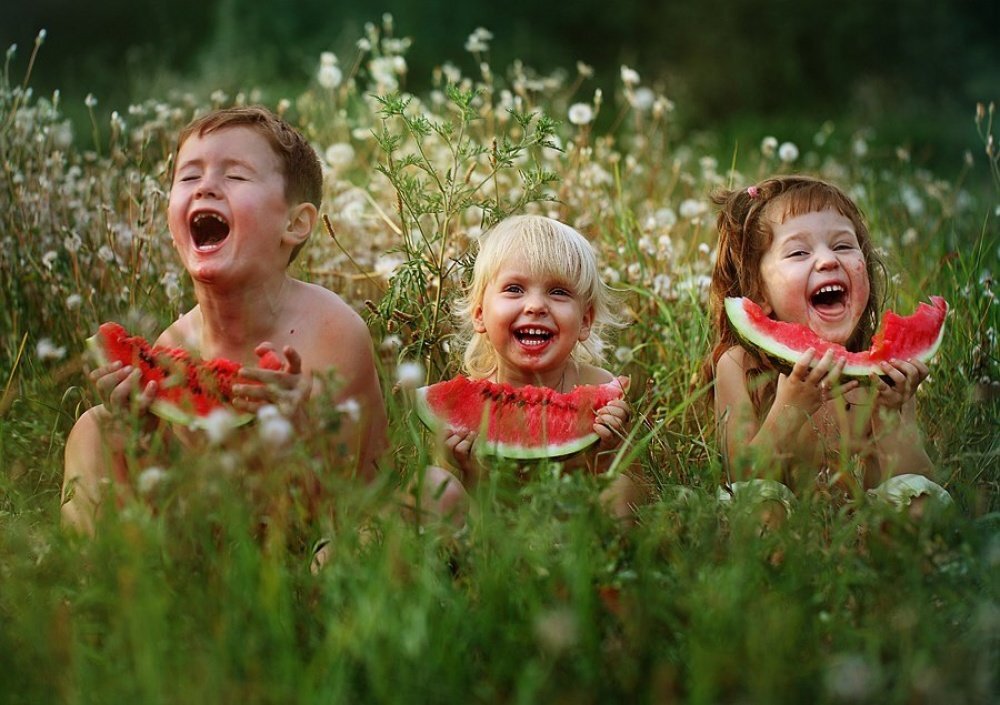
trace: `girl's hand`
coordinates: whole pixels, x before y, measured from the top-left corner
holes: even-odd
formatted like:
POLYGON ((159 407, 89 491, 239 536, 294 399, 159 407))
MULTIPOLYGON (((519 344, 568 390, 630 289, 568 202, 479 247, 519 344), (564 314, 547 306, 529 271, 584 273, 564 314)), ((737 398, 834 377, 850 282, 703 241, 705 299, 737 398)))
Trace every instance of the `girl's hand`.
POLYGON ((473 450, 475 442, 478 437, 478 432, 474 430, 459 430, 449 429, 445 435, 443 443, 455 467, 461 471, 463 484, 478 479, 480 467, 473 450))
POLYGON ((815 358, 815 350, 810 347, 793 367, 788 375, 780 374, 778 379, 775 403, 776 408, 791 407, 801 409, 806 415, 812 415, 827 401, 841 396, 859 386, 858 380, 851 380, 843 384, 839 383, 846 361, 842 360, 834 362, 833 350, 829 350, 811 369, 810 365, 815 358))
POLYGON ((140 369, 124 365, 118 360, 91 370, 88 376, 94 384, 102 404, 112 414, 133 413, 137 415, 147 414, 156 396, 157 384, 154 380, 149 382, 140 390, 141 373, 140 369))
POLYGON ((265 342, 255 347, 255 353, 263 362, 265 358, 278 362, 263 367, 253 368, 245 367, 241 369, 240 376, 246 380, 259 382, 259 384, 242 383, 233 385, 234 407, 242 411, 257 412, 263 405, 272 404, 277 406, 282 415, 295 422, 302 422, 306 416, 306 407, 312 387, 310 376, 302 372, 302 358, 292 346, 284 346, 281 356, 272 343, 265 342))
POLYGON ((611 401, 596 412, 593 428, 600 438, 598 445, 599 452, 617 449, 627 434, 628 423, 631 416, 631 408, 624 399, 617 399, 611 401))
POLYGON ((899 411, 914 396, 919 385, 929 375, 929 369, 925 364, 917 360, 905 361, 896 359, 880 363, 884 373, 892 382, 891 385, 879 376, 873 375, 873 384, 877 390, 876 405, 884 409, 899 411))

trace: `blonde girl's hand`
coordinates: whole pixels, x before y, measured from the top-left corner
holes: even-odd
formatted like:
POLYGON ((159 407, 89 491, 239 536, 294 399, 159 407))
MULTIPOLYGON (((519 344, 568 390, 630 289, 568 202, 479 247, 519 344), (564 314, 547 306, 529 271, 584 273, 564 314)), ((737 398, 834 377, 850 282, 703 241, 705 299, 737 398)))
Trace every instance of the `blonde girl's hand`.
POLYGON ((788 375, 779 375, 776 394, 775 405, 788 406, 800 409, 808 415, 815 413, 825 402, 838 397, 856 388, 859 383, 854 379, 842 384, 840 380, 846 361, 842 359, 835 362, 832 350, 828 350, 813 367, 809 367, 815 358, 815 350, 810 348, 796 363, 788 375))
POLYGON ((455 467, 460 470, 462 484, 477 480, 480 468, 474 452, 475 441, 478 437, 478 432, 474 430, 463 430, 449 429, 444 436, 443 444, 455 467))
POLYGON ((100 365, 89 372, 88 376, 94 385, 101 402, 107 411, 114 415, 128 413, 143 415, 147 413, 156 397, 158 386, 156 382, 151 380, 141 388, 141 371, 137 368, 115 361, 107 364, 100 365))
POLYGON ((899 411, 909 401, 913 398, 919 385, 929 374, 929 369, 924 363, 917 360, 904 361, 895 359, 881 363, 883 376, 872 375, 873 383, 877 390, 876 405, 884 409, 899 411))
POLYGON ((263 342, 254 349, 261 366, 256 368, 246 367, 241 369, 240 376, 251 383, 233 384, 234 407, 242 411, 256 412, 263 406, 270 404, 276 406, 283 416, 294 421, 302 421, 306 416, 306 408, 312 387, 310 376, 303 372, 301 356, 292 346, 285 346, 280 354, 272 343, 263 342))
POLYGON ((599 435, 598 451, 606 451, 615 449, 620 445, 627 434, 628 425, 631 415, 630 405, 623 399, 614 399, 596 412, 593 430, 599 435))

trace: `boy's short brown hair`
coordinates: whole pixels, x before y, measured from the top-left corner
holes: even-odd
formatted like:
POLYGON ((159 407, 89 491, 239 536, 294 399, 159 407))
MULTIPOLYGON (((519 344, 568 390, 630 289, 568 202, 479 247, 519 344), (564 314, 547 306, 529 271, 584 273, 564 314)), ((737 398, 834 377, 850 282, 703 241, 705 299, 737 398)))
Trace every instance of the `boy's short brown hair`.
MULTIPOLYGON (((279 159, 285 183, 285 197, 290 205, 306 202, 312 203, 319 210, 322 197, 323 174, 318 156, 301 133, 284 120, 263 106, 246 106, 220 109, 194 119, 179 133, 175 157, 186 140, 193 135, 201 136, 225 128, 242 126, 251 128, 266 139, 279 159)), ((294 260, 304 243, 302 243, 291 253, 290 262, 294 260)))

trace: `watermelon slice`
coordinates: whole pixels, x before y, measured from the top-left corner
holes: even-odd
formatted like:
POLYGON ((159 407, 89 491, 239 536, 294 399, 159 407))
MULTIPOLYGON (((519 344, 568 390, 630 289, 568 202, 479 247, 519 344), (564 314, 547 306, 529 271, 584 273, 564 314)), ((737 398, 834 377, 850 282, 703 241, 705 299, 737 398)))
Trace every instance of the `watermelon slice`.
POLYGON ((948 304, 940 296, 931 296, 931 304, 921 303, 912 315, 904 317, 887 311, 869 350, 860 352, 850 352, 841 345, 824 340, 805 325, 777 321, 768 317, 756 303, 745 297, 730 297, 725 299, 725 308, 730 321, 742 339, 770 355, 793 364, 811 347, 816 350, 816 360, 829 350, 833 350, 836 359, 846 359, 844 374, 854 376, 882 375, 881 362, 893 359, 929 361, 937 352, 943 336, 948 304))
POLYGON ((418 416, 427 426, 436 431, 450 428, 459 431, 480 430, 476 450, 488 455, 517 459, 553 458, 573 454, 593 444, 599 437, 593 430, 595 412, 612 400, 622 398, 625 392, 616 380, 600 385, 581 385, 565 394, 546 387, 529 386, 517 387, 459 376, 454 379, 419 388, 416 395, 418 416))
MULTIPOLYGON (((87 340, 88 347, 101 365, 116 361, 140 369, 140 388, 155 380, 157 384, 157 396, 150 406, 153 413, 168 421, 194 428, 203 427, 203 419, 217 409, 224 408, 231 409, 233 383, 258 383, 240 377, 241 364, 226 359, 198 360, 182 349, 150 345, 143 337, 129 335, 120 324, 109 322, 101 325, 97 334, 87 340)), ((275 354, 269 351, 258 361, 261 368, 274 370, 281 369, 281 362, 275 354)), ((251 412, 235 412, 234 424, 243 424, 255 417, 251 412)))

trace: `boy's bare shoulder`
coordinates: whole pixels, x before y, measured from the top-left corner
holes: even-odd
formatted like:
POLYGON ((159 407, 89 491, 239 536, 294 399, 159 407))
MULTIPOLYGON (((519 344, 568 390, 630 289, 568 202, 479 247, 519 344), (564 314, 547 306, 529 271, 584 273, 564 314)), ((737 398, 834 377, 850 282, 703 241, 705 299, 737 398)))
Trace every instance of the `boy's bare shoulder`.
POLYGON ((294 279, 296 290, 295 300, 299 311, 308 316, 310 324, 324 337, 341 338, 345 335, 351 336, 360 335, 371 338, 367 326, 361 316, 336 293, 320 285, 294 279))
POLYGON ((182 315, 162 332, 156 340, 156 344, 192 350, 196 348, 200 333, 201 323, 200 307, 196 306, 194 308, 182 315))

